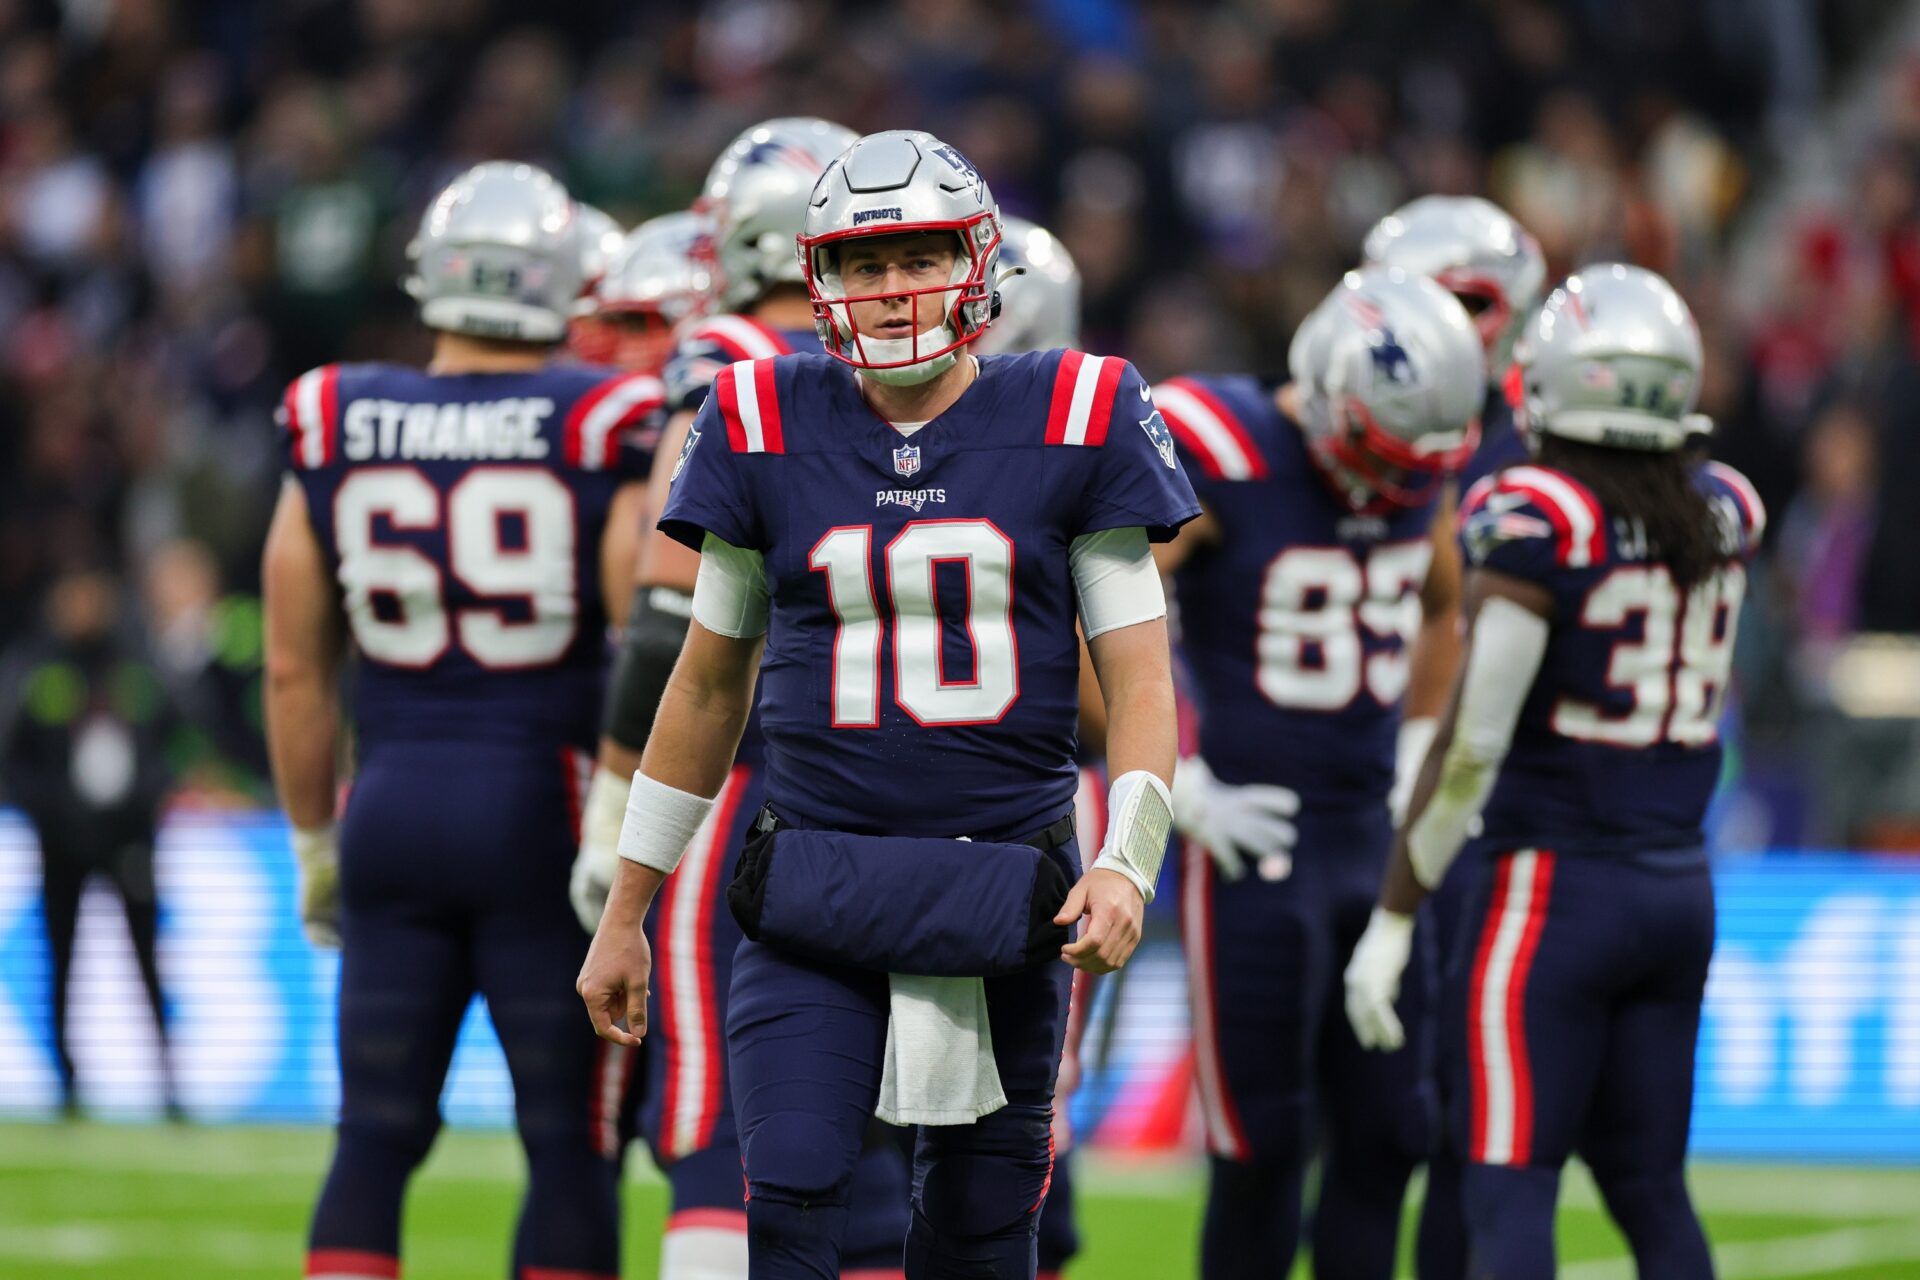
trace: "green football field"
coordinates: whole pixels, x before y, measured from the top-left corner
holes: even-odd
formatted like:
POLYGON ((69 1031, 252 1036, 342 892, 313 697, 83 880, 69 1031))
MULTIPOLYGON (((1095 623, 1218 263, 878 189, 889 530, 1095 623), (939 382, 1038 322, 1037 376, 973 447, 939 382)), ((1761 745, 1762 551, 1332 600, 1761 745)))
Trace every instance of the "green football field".
MULTIPOLYGON (((109 1278, 116 1280, 222 1280, 298 1276, 305 1220, 328 1152, 329 1137, 314 1129, 0 1125, 0 1279, 109 1278)), ((1724 1277, 1848 1277, 1857 1280, 1920 1280, 1920 1170, 1702 1165, 1693 1176, 1724 1277)), ((405 1273, 409 1280, 459 1280, 502 1275, 521 1162, 511 1136, 452 1132, 441 1139, 407 1206, 405 1273)), ((1199 1171, 1186 1163, 1131 1164, 1105 1159, 1081 1164, 1086 1251, 1071 1273, 1080 1280, 1170 1280, 1191 1275, 1200 1186, 1199 1171)), ((1563 1196, 1561 1275, 1572 1280, 1630 1280, 1633 1274, 1584 1177, 1573 1176, 1563 1196)), ((664 1200, 659 1180, 648 1170, 633 1174, 627 1190, 626 1277, 637 1280, 654 1276, 654 1236, 664 1200)))

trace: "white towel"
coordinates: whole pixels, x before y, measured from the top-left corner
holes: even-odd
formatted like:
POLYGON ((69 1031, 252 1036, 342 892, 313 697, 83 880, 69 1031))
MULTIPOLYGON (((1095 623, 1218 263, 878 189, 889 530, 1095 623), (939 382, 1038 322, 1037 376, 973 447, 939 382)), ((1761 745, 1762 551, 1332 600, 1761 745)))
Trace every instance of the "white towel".
POLYGON ((1007 1100, 998 1074, 992 1043, 984 980, 980 978, 890 974, 890 1010, 883 1073, 876 1116, 895 1125, 946 1125, 970 1123, 1005 1106, 1007 1100))

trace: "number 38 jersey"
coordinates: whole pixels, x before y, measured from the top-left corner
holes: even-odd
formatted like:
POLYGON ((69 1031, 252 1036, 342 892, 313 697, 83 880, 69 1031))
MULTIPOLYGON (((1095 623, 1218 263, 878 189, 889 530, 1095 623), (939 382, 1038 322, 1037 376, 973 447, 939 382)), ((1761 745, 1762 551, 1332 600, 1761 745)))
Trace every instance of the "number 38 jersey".
POLYGON ((1286 785, 1310 797, 1316 810, 1380 809, 1391 788, 1399 708, 1409 680, 1409 647, 1422 619, 1419 596, 1431 559, 1432 504, 1358 516, 1330 490, 1308 453, 1302 430, 1276 406, 1273 386, 1250 376, 1195 376, 1162 382, 1154 392, 1221 538, 1191 554, 1173 577, 1180 617, 1181 645, 1199 715, 1201 754, 1223 782, 1286 785))
POLYGON ((1718 722, 1731 670, 1737 620, 1746 582, 1745 564, 1764 534, 1764 510, 1749 481, 1731 468, 1710 461, 1699 468, 1696 479, 1719 518, 1729 561, 1684 597, 1634 525, 1610 515, 1587 487, 1563 471, 1539 465, 1511 466, 1480 481, 1462 501, 1461 540, 1469 564, 1540 584, 1553 594, 1550 642, 1484 817, 1484 848, 1549 847, 1561 852, 1624 855, 1701 846, 1701 823, 1721 769, 1718 722))
POLYGON ((768 800, 784 817, 803 824, 865 833, 1016 838, 1067 813, 1074 803, 1078 652, 1068 547, 1081 534, 1137 526, 1162 540, 1199 510, 1146 386, 1122 359, 1053 352, 981 357, 978 377, 947 411, 907 438, 869 409, 853 372, 829 356, 806 354, 735 363, 719 374, 684 446, 660 527, 696 549, 705 533, 764 554, 772 609, 760 681, 760 714, 768 745, 768 800))
POLYGON ((441 375, 384 364, 331 365, 310 371, 289 386, 281 411, 292 474, 304 492, 313 528, 336 574, 348 625, 360 655, 351 704, 362 744, 391 739, 591 743, 596 735, 607 635, 599 572, 601 537, 616 488, 645 476, 649 432, 656 429, 663 391, 655 378, 558 363, 534 371, 441 375))

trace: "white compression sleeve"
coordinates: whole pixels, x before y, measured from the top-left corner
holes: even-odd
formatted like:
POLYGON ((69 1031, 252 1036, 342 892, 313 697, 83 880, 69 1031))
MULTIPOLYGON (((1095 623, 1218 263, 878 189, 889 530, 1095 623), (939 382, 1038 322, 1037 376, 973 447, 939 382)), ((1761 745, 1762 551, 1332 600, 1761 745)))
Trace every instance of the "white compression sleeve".
POLYGON ((704 536, 692 604, 692 616, 707 630, 738 640, 763 634, 768 628, 769 595, 762 553, 736 547, 709 533, 704 536))
POLYGON ((1167 613, 1164 592, 1144 527, 1123 527, 1082 535, 1071 542, 1069 557, 1084 634, 1090 639, 1104 632, 1162 617, 1167 613))
POLYGON ((1494 596, 1481 606, 1473 623, 1457 714, 1434 794, 1407 832, 1409 854, 1416 878, 1429 890, 1438 886, 1490 793, 1511 742, 1521 711, 1544 657, 1550 634, 1550 622, 1512 600, 1494 596))

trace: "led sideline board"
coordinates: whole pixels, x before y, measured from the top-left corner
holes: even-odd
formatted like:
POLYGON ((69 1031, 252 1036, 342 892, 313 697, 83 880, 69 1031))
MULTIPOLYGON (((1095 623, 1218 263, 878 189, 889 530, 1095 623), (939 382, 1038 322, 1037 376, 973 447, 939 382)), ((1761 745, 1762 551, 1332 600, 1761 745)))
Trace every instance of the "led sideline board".
MULTIPOLYGON (((1920 1161, 1920 862, 1838 855, 1783 855, 1723 859, 1716 871, 1719 940, 1700 1048, 1693 1150, 1703 1156, 1920 1161)), ((191 1116, 202 1121, 328 1122, 337 1104, 337 1075, 332 1034, 337 959, 307 947, 295 918, 293 864, 278 815, 181 814, 164 829, 157 869, 163 907, 161 964, 168 983, 180 1093, 191 1116)), ((1119 982, 1104 979, 1097 989, 1087 1082, 1073 1103, 1080 1138, 1122 1150, 1191 1149, 1198 1143, 1182 964, 1171 921, 1178 893, 1163 892, 1151 914, 1149 940, 1119 982)), ((161 1101, 158 1050, 115 898, 97 883, 83 905, 69 1015, 84 1104, 96 1114, 144 1119, 161 1101)), ((38 903, 39 863, 31 830, 14 814, 0 810, 0 1116, 45 1116, 58 1101, 47 1019, 48 964, 38 903)), ((511 1087, 482 1005, 475 1003, 463 1027, 443 1105, 450 1123, 499 1126, 511 1122, 511 1087)))

